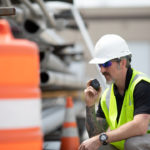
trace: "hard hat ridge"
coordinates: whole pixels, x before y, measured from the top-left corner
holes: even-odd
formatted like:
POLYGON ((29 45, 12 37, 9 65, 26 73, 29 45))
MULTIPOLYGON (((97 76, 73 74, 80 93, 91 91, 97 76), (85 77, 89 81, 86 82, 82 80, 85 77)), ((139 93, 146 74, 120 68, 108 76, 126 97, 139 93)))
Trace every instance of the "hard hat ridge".
POLYGON ((118 35, 114 34, 108 34, 103 36, 98 40, 98 42, 96 44, 94 51, 94 58, 88 63, 93 64, 102 64, 108 61, 116 58, 120 58, 128 55, 131 55, 131 53, 126 42, 123 38, 118 35))

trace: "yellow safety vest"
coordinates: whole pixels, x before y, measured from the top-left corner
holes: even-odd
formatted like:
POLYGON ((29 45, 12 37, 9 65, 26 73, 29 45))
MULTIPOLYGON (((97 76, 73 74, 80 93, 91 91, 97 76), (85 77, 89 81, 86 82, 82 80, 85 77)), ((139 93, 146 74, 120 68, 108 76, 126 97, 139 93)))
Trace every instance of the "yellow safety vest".
MULTIPOLYGON (((107 121, 111 130, 113 130, 130 121, 133 120, 134 114, 134 105, 133 92, 137 83, 138 83, 142 80, 144 80, 150 83, 150 78, 149 78, 144 74, 133 69, 132 68, 133 72, 129 85, 128 89, 125 91, 125 95, 124 98, 120 115, 118 122, 118 124, 116 120, 117 120, 117 109, 116 98, 114 94, 114 84, 113 84, 108 88, 105 90, 102 96, 101 101, 101 106, 104 113, 107 121)), ((117 148, 121 150, 124 150, 124 146, 125 140, 120 141, 111 143, 113 145, 117 148)))

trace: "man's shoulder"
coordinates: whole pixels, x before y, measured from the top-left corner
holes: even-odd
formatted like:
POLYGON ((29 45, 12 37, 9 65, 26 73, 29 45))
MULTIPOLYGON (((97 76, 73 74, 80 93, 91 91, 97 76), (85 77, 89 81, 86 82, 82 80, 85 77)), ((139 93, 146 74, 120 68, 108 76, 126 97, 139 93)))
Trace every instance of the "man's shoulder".
POLYGON ((140 82, 136 84, 138 85, 136 85, 134 91, 134 95, 139 95, 140 93, 143 94, 150 95, 150 83, 144 80, 140 80, 142 81, 138 81, 140 82))
POLYGON ((143 80, 139 81, 139 82, 136 86, 135 88, 144 88, 145 87, 150 88, 150 82, 143 80))

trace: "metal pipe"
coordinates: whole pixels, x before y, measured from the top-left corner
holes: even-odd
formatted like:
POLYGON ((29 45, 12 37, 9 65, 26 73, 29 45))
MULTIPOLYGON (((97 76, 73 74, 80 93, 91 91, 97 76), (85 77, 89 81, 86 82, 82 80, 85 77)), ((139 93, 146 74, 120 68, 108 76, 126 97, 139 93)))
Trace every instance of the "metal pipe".
MULTIPOLYGON (((65 40, 55 31, 58 29, 60 29, 61 24, 62 25, 59 21, 59 24, 56 19, 55 24, 55 28, 51 28, 53 27, 51 26, 48 28, 45 27, 41 33, 40 31, 40 36, 39 34, 40 39, 50 44, 65 44, 65 40)), ((45 2, 45 6, 44 7, 46 6, 47 9, 43 9, 47 11, 45 12, 49 14, 46 14, 51 16, 52 14, 53 7, 51 7, 47 6, 49 2, 45 2)), ((33 3, 35 4, 32 4, 32 6, 36 12, 38 12, 41 16, 42 14, 42 12, 38 4, 37 3, 33 3)), ((37 20, 39 20, 38 17, 37 20)), ((53 16, 52 17, 53 19, 53 16)), ((40 19, 41 21, 41 18, 40 19)), ((43 21, 43 18, 42 19, 43 21)))
MULTIPOLYGON (((32 40, 37 42, 38 41, 42 41, 48 44, 60 44, 60 45, 65 43, 64 39, 59 36, 55 31, 55 30, 48 28, 46 28, 45 24, 43 19, 41 18, 30 17, 29 19, 24 20, 24 28, 25 36, 30 39, 32 39, 32 40), (39 30, 36 30, 37 29, 39 30)), ((28 17, 28 16, 29 15, 25 16, 28 17)))
POLYGON ((86 83, 85 82, 82 78, 82 80, 77 77, 78 76, 72 75, 61 73, 49 71, 43 71, 40 73, 41 81, 41 86, 43 87, 52 86, 50 85, 59 86, 73 88, 85 88, 86 83))
POLYGON ((12 6, 12 4, 10 0, 1 0, 4 5, 8 7, 12 6))
POLYGON ((42 1, 44 0, 35 0, 39 5, 41 9, 46 17, 46 19, 47 19, 49 24, 48 25, 48 26, 53 27, 57 26, 56 25, 56 23, 53 15, 52 12, 48 12, 44 2, 42 1))
POLYGON ((51 107, 55 107, 57 105, 58 106, 62 106, 63 105, 64 107, 65 103, 65 99, 62 97, 58 97, 56 98, 43 98, 42 105, 42 110, 45 110, 51 107))
POLYGON ((62 61, 55 55, 48 51, 42 51, 44 52, 40 52, 40 56, 41 60, 40 58, 41 63, 40 61, 41 67, 42 69, 51 70, 62 72, 66 73, 70 73, 69 72, 67 68, 67 64, 66 66, 63 61, 62 61))
POLYGON ((94 46, 88 32, 84 23, 82 19, 80 14, 79 13, 79 12, 75 6, 72 7, 72 12, 78 26, 80 30, 84 40, 85 41, 91 55, 92 56, 93 56, 93 52, 94 46))
POLYGON ((65 42, 65 41, 62 37, 57 34, 55 30, 48 28, 46 29, 44 29, 40 34, 40 38, 44 41, 50 44, 64 44, 65 42))
MULTIPOLYGON (((78 26, 82 36, 88 48, 89 49, 87 49, 91 57, 92 58, 93 58, 93 54, 94 46, 89 34, 86 27, 80 14, 78 10, 75 5, 70 4, 65 2, 47 2, 45 3, 48 8, 50 9, 54 8, 52 9, 65 10, 71 10, 75 20, 78 26)), ((105 80, 103 76, 102 75, 99 70, 98 65, 95 65, 95 68, 98 73, 101 76, 99 76, 101 83, 102 88, 105 89, 106 87, 105 80)))
POLYGON ((24 33, 25 37, 33 41, 34 41, 39 44, 40 47, 41 44, 45 44, 50 47, 51 44, 62 44, 65 42, 54 32, 55 31, 48 28, 46 28, 45 24, 42 18, 28 18, 30 19, 25 19, 23 29, 24 29, 24 33))
MULTIPOLYGON (((56 106, 42 112, 42 130, 44 135, 48 134, 48 133, 53 131, 55 130, 63 124, 64 120, 65 111, 65 107, 61 106, 56 106)), ((84 104, 80 101, 76 101, 74 104, 74 110, 75 116, 79 116, 82 115, 83 111, 85 108, 84 104)))
POLYGON ((39 12, 35 10, 32 3, 28 0, 20 0, 20 2, 23 2, 29 9, 31 13, 32 14, 37 17, 42 16, 38 13, 39 12))
MULTIPOLYGON (((78 26, 85 42, 88 48, 90 56, 91 56, 92 59, 94 55, 93 54, 94 46, 88 32, 84 23, 78 10, 74 5, 72 8, 72 12, 78 26)), ((101 85, 104 90, 106 87, 106 85, 104 81, 104 78, 100 72, 99 69, 98 65, 96 65, 96 69, 98 73, 99 74, 100 74, 101 85)))

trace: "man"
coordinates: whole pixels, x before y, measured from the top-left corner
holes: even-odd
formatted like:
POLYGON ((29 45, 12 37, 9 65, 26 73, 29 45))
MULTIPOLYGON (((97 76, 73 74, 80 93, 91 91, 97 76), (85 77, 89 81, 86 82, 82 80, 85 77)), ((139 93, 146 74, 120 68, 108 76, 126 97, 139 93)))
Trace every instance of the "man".
POLYGON ((98 92, 91 86, 90 87, 91 80, 88 82, 87 87, 84 92, 85 93, 86 111, 86 125, 88 132, 90 138, 86 140, 80 145, 79 150, 98 150, 96 149, 105 150, 118 150, 116 149, 125 150, 150 150, 150 135, 147 134, 150 117, 150 79, 145 75, 131 68, 130 64, 131 58, 131 53, 124 39, 117 35, 109 34, 102 37, 96 44, 94 54, 95 58, 90 61, 91 64, 95 64, 99 65, 101 73, 103 74, 108 84, 111 86, 105 90, 100 99, 98 109, 96 114, 95 111, 95 103, 101 92, 101 88, 98 92), (109 128, 106 130, 107 123, 109 128))

